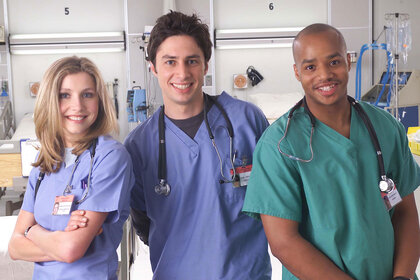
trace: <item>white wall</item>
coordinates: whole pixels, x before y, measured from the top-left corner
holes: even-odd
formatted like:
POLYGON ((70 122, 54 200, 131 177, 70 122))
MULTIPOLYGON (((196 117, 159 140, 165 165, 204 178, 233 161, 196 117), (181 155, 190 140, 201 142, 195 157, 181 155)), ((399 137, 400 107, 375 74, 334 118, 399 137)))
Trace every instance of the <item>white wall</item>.
POLYGON ((305 26, 311 23, 320 22, 327 22, 327 0, 314 0, 310 1, 304 0, 285 1, 281 0, 262 1, 248 0, 214 0, 214 11, 215 29, 247 28, 282 27, 294 27, 305 26), (273 3, 273 9, 269 10, 269 3, 273 3))
MULTIPOLYGON (((240 99, 250 101, 249 95, 261 93, 280 94, 303 92, 301 86, 294 78, 292 50, 290 46, 286 48, 251 49, 235 50, 225 50, 215 49, 216 94, 219 94, 223 90, 240 99), (253 66, 264 78, 259 84, 253 87, 249 83, 247 89, 235 89, 233 85, 233 75, 238 74, 245 74, 248 66, 253 66)), ((215 30, 230 29, 289 27, 303 27, 314 22, 322 22, 327 23, 327 15, 328 9, 327 0, 306 1, 300 0, 284 2, 279 0, 269 1, 237 0, 233 1, 214 0, 214 26, 215 30), (273 2, 273 10, 268 6, 273 2)))
MULTIPOLYGON (((358 59, 360 55, 360 50, 363 45, 371 42, 372 16, 372 0, 355 0, 351 1, 345 0, 330 0, 329 23, 341 31, 346 41, 348 51, 355 51, 358 59), (347 16, 352 13, 358 16, 347 16)), ((372 83, 371 75, 372 71, 371 56, 371 51, 366 51, 363 56, 362 64, 361 87, 361 91, 362 93, 368 90, 372 83)), ((355 96, 356 63, 352 63, 352 68, 349 74, 348 91, 348 95, 355 96)))
POLYGON ((43 0, 8 0, 9 25, 10 33, 43 33, 66 32, 113 31, 122 31, 124 27, 123 1, 107 0, 73 0, 69 1, 43 0), (65 7, 69 8, 69 14, 65 15, 65 7))
MULTIPOLYGON (((111 0, 92 0, 88 1, 78 0, 66 1, 42 0, 14 0, 8 2, 9 34, 80 32, 113 31, 124 31, 124 2, 111 0), (69 14, 65 15, 65 8, 68 8, 69 14)), ((17 124, 26 112, 33 112, 35 100, 29 93, 29 83, 40 81, 45 71, 52 62, 67 55, 11 55, 11 61, 14 109, 17 124)), ((120 140, 124 139, 128 131, 126 111, 126 65, 125 52, 119 53, 85 54, 75 54, 90 58, 96 63, 103 75, 105 82, 113 82, 116 77, 119 81, 119 90, 118 94, 119 108, 120 140)))
POLYGON ((177 11, 179 11, 188 14, 196 13, 203 21, 205 23, 209 25, 210 25, 210 1, 208 0, 178 0, 176 1, 176 5, 177 11))
MULTIPOLYGON (((347 43, 348 50, 359 52, 362 45, 370 42, 371 34, 371 0, 359 0, 350 2, 345 0, 322 0, 310 1, 298 0, 286 2, 282 1, 263 1, 241 0, 232 1, 214 0, 214 25, 216 29, 246 28, 283 27, 304 27, 313 23, 328 23, 339 29, 343 34, 347 43), (357 14, 361 17, 348 17, 349 10, 357 14), (269 10, 269 3, 273 3, 274 9, 269 10)), ((224 90, 241 99, 249 101, 249 94, 262 93, 270 93, 278 95, 297 92, 304 94, 299 82, 295 79, 292 67, 293 63, 292 51, 291 47, 282 49, 276 48, 270 49, 224 50, 217 49, 215 53, 216 75, 216 93, 224 90), (234 89, 233 84, 233 74, 244 74, 249 65, 254 66, 264 77, 263 81, 255 87, 249 85, 247 89, 234 89)), ((366 53, 363 60, 363 73, 369 73, 362 77, 362 90, 370 88, 371 82, 371 61, 370 54, 366 53)), ((356 64, 352 64, 347 92, 354 97, 356 64)))

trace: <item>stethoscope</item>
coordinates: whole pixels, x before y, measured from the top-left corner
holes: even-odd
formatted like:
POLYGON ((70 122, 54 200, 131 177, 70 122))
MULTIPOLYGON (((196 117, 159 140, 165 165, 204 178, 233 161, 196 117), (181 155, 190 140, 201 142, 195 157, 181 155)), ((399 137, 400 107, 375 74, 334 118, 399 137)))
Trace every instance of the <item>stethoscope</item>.
MULTIPOLYGON (((81 199, 75 202, 76 206, 77 205, 83 202, 86 198, 89 192, 91 181, 91 176, 93 165, 94 158, 96 151, 97 139, 95 139, 92 144, 90 165, 86 190, 83 195, 81 199)), ((79 158, 81 156, 77 156, 68 182, 63 192, 63 196, 70 194, 73 187, 71 184, 74 176, 75 171, 80 161, 79 158)), ((40 185, 45 175, 45 173, 40 171, 35 188, 35 199, 37 194, 40 185)))
MULTIPOLYGON (((233 127, 226 113, 226 112, 217 100, 213 99, 214 103, 221 113, 226 122, 230 145, 229 156, 230 163, 233 171, 229 179, 224 175, 223 168, 223 163, 221 157, 208 121, 207 112, 208 98, 209 98, 207 94, 204 94, 204 120, 209 137, 216 152, 219 160, 220 166, 220 173, 223 179, 218 182, 223 183, 228 183, 236 181, 236 172, 234 167, 235 155, 233 152, 233 138, 234 136, 233 127)), ((164 109, 164 105, 162 105, 159 117, 159 150, 158 173, 159 183, 154 187, 156 194, 161 195, 168 196, 171 190, 171 187, 167 181, 167 167, 165 135, 164 109)))
MULTIPOLYGON (((305 97, 297 103, 289 112, 286 127, 285 132, 283 136, 278 142, 277 149, 278 147, 279 152, 290 159, 307 163, 312 161, 313 157, 312 140, 314 130, 315 126, 315 118, 309 109, 305 97), (296 110, 302 106, 302 103, 306 113, 307 113, 310 119, 311 125, 310 145, 311 157, 308 159, 302 159, 296 156, 288 154, 281 150, 280 145, 286 136, 293 114, 296 110)), ((374 128, 368 116, 358 101, 351 97, 347 96, 349 102, 355 109, 359 115, 362 119, 369 133, 372 142, 376 151, 377 159, 379 167, 380 178, 379 185, 380 190, 387 193, 393 190, 395 186, 393 180, 387 177, 385 171, 383 158, 382 153, 376 133, 374 128)))

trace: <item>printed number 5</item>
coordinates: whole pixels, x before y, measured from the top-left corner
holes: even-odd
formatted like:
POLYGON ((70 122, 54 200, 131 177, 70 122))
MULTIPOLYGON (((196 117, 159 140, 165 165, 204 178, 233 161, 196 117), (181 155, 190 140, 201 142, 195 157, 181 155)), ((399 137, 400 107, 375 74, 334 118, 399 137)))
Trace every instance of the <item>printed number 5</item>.
POLYGON ((272 10, 274 9, 274 4, 272 3, 269 4, 269 9, 272 10))
POLYGON ((65 7, 64 11, 65 9, 65 15, 69 15, 69 8, 67 7, 65 7))

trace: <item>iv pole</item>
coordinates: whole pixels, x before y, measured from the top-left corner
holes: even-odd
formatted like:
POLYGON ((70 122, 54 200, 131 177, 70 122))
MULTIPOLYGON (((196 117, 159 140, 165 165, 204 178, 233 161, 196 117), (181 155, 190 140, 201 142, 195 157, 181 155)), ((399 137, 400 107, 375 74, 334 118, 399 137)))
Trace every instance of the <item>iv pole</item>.
POLYGON ((401 20, 409 20, 409 14, 399 13, 387 13, 385 16, 386 21, 393 20, 393 30, 392 34, 394 41, 394 46, 392 46, 391 51, 394 55, 393 56, 394 60, 393 62, 395 66, 395 90, 394 88, 395 94, 395 106, 392 110, 396 119, 400 120, 398 111, 399 101, 398 103, 399 89, 399 74, 398 70, 400 53, 399 48, 399 44, 404 42, 399 42, 399 31, 401 23, 401 20))
POLYGON ((399 120, 398 107, 399 103, 398 102, 398 93, 399 89, 398 80, 399 76, 398 71, 399 51, 398 53, 398 38, 399 18, 399 13, 395 13, 394 24, 394 28, 395 48, 394 59, 395 67, 395 117, 398 121, 399 120))

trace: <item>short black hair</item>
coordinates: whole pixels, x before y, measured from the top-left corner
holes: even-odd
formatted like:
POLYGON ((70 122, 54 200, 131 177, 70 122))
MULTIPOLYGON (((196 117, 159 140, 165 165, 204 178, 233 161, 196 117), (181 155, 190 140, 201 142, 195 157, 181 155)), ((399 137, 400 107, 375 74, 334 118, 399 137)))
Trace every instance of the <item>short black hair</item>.
POLYGON ((147 48, 148 56, 148 60, 155 66, 157 51, 162 42, 169 37, 180 35, 187 35, 192 37, 202 51, 206 62, 210 60, 212 49, 212 45, 208 26, 201 21, 196 14, 189 16, 179 12, 171 11, 170 12, 158 18, 155 25, 152 30, 147 48))

